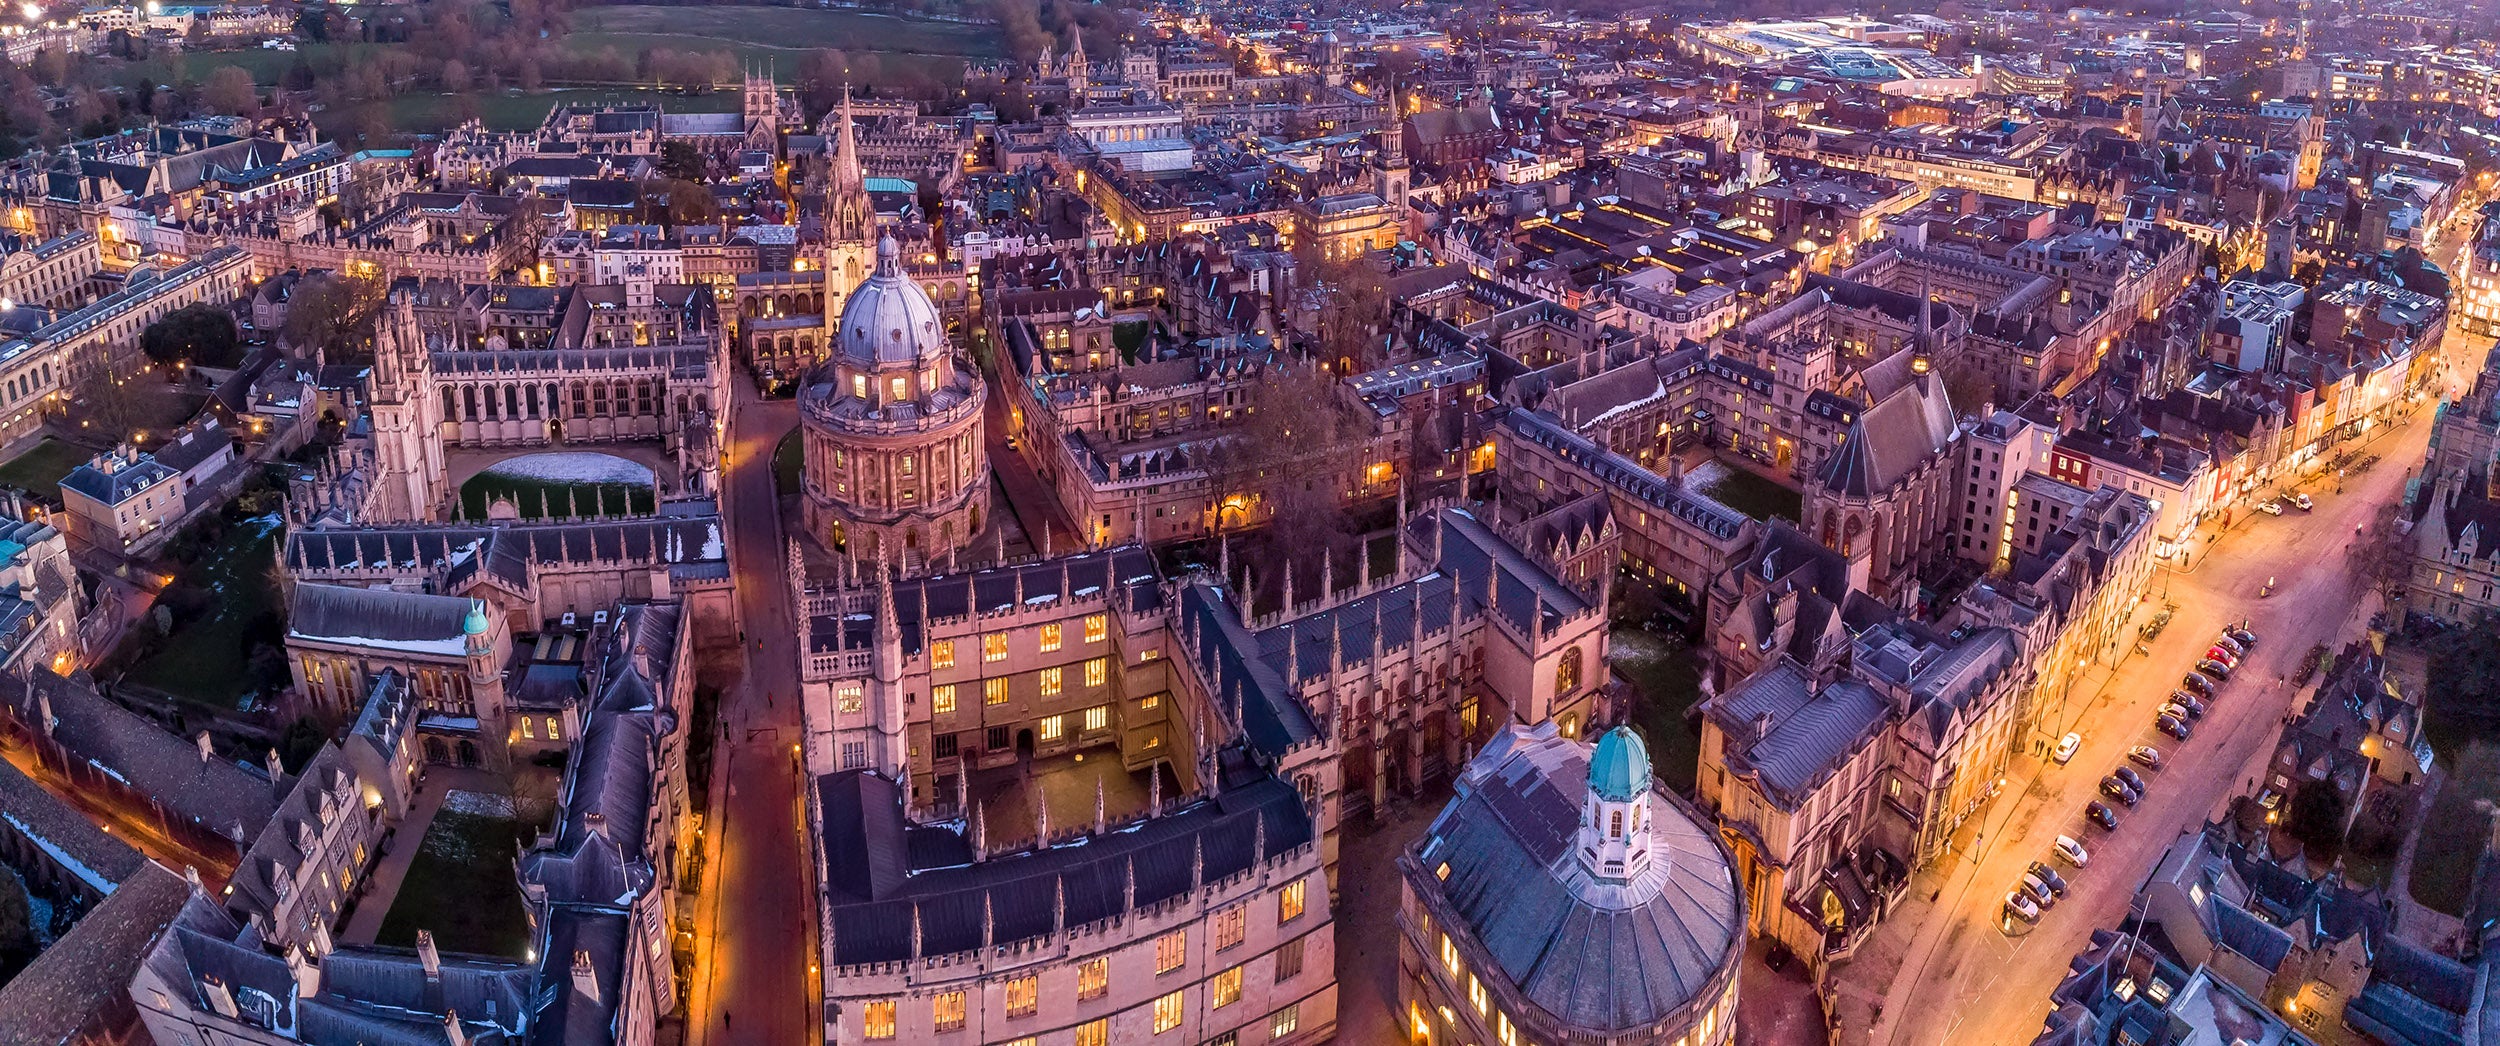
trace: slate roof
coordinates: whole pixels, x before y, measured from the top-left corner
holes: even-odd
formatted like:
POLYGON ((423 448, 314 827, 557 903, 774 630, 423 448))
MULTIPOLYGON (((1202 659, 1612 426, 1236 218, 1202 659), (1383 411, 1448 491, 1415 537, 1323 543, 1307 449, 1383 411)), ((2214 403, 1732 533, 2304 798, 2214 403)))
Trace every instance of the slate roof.
POLYGON ((1830 457, 1817 480, 1826 488, 1851 497, 1870 497, 1888 490, 1940 451, 1956 437, 1956 424, 1941 384, 1932 374, 1919 376, 1858 414, 1844 442, 1830 457))
POLYGON ((843 771, 816 779, 826 917, 835 962, 845 964, 901 961, 912 957, 916 935, 921 956, 939 956, 982 948, 984 911, 989 915, 992 944, 1003 945, 1124 914, 1190 892, 1194 881, 1215 882, 1314 839, 1314 828, 1295 789, 1232 757, 1219 795, 1084 840, 971 862, 969 847, 952 828, 913 826, 904 817, 901 792, 894 783, 864 770, 843 771))
POLYGON ((1451 930, 1464 933, 1493 960, 1516 993, 1568 1029, 1599 1034, 1640 1028, 1716 1002, 1715 987, 1731 977, 1744 947, 1744 907, 1727 852, 1699 814, 1655 785, 1649 802, 1654 867, 1625 886, 1601 885, 1580 871, 1570 853, 1588 787, 1589 745, 1560 736, 1551 722, 1532 728, 1513 725, 1494 737, 1469 765, 1456 795, 1404 861, 1409 888, 1434 893, 1433 906, 1456 917, 1451 930))
POLYGON ((119 837, 101 830, 92 820, 6 760, 0 760, 0 836, 16 836, 56 854, 55 863, 62 864, 66 879, 88 881, 88 896, 103 896, 139 870, 148 860, 119 837))
MULTIPOLYGON (((368 588, 303 582, 296 585, 288 616, 290 636, 349 644, 375 644, 394 648, 412 645, 465 644, 464 625, 472 603, 470 599, 381 588, 368 588)), ((463 653, 458 646, 447 652, 463 653)))
POLYGON ((1783 654, 1707 705, 1704 713, 1717 722, 1726 738, 1726 763, 1730 770, 1757 781, 1766 798, 1793 813, 1808 797, 1815 786, 1838 770, 1892 721, 1893 704, 1864 683, 1846 678, 1816 690, 1812 677, 1796 662, 1783 654))
POLYGON ((138 452, 108 463, 109 471, 92 462, 82 463, 63 476, 59 484, 64 490, 73 491, 106 505, 119 505, 174 477, 178 471, 158 462, 146 452, 138 452))
POLYGON ((187 880, 143 858, 112 893, 0 989, 0 1046, 66 1046, 87 1041, 80 1037, 97 1014, 109 1012, 128 989, 132 975, 193 893, 187 880))
POLYGON ((0 676, 0 695, 23 724, 38 722, 36 693, 48 694, 55 722, 51 735, 72 761, 82 761, 160 803, 169 819, 192 821, 241 846, 267 825, 278 802, 271 781, 224 758, 202 758, 195 743, 178 737, 95 692, 92 688, 38 668, 32 675, 32 687, 14 676, 0 676))

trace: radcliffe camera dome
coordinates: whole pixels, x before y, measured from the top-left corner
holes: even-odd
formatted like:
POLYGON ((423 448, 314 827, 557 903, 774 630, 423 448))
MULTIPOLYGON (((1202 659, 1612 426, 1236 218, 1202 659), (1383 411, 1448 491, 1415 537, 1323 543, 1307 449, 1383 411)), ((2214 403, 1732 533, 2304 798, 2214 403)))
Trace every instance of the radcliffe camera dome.
POLYGON ((888 365, 918 366, 951 351, 938 310, 923 290, 903 274, 896 242, 889 236, 880 240, 874 273, 850 294, 840 313, 836 352, 842 362, 865 370, 888 365))

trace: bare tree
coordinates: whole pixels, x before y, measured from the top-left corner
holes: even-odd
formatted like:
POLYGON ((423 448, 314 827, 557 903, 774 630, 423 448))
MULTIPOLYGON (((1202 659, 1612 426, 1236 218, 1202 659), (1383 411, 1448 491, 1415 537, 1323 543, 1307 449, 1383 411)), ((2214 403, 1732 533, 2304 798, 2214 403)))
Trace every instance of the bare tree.
POLYGON ((1306 239, 1296 248, 1296 275, 1310 309, 1308 332, 1313 356, 1341 375, 1386 365, 1389 303, 1386 272, 1366 254, 1329 258, 1314 241, 1306 239))
MULTIPOLYGON (((1266 562, 1280 563, 1315 552, 1340 548, 1352 531, 1345 495, 1369 464, 1360 459, 1372 430, 1359 407, 1333 377, 1314 368, 1271 367, 1248 391, 1246 409, 1214 453, 1211 470, 1219 490, 1218 535, 1259 527, 1249 546, 1238 550, 1266 562)), ((1262 589, 1281 582, 1281 575, 1271 572, 1262 589)))
POLYGON ((287 315, 282 330, 289 343, 302 350, 319 345, 334 354, 356 355, 366 350, 372 323, 384 300, 386 289, 379 279, 333 272, 311 274, 299 281, 289 299, 287 315))

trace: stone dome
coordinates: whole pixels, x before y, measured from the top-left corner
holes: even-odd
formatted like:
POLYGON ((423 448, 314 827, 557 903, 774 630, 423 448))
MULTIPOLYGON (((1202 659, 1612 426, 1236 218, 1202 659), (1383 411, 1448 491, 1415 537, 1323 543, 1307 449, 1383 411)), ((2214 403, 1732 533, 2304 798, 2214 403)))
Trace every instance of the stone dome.
POLYGON ((1625 726, 1617 726, 1606 733, 1595 746, 1589 769, 1589 787, 1600 799, 1620 802, 1629 801, 1648 790, 1650 785, 1651 767, 1645 744, 1639 735, 1625 726))
POLYGON ((889 236, 879 242, 874 273, 850 294, 841 311, 836 338, 836 354, 842 362, 865 370, 897 365, 916 367, 951 351, 939 311, 926 293, 903 273, 897 243, 889 236))

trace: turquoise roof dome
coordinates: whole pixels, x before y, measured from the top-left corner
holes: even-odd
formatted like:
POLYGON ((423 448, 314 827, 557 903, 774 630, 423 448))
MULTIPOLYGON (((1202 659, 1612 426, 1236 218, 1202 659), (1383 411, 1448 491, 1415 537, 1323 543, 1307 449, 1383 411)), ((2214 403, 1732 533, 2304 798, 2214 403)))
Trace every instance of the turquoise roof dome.
POLYGON ((1596 744, 1590 761, 1589 787, 1601 800, 1627 802, 1645 794, 1651 783, 1651 763, 1644 741, 1628 727, 1619 725, 1605 733, 1596 744))
POLYGON ((480 636, 488 633, 490 625, 484 600, 472 599, 463 626, 464 634, 472 636, 480 636))

